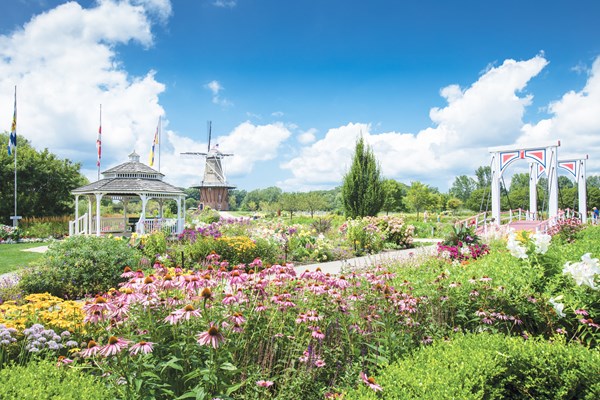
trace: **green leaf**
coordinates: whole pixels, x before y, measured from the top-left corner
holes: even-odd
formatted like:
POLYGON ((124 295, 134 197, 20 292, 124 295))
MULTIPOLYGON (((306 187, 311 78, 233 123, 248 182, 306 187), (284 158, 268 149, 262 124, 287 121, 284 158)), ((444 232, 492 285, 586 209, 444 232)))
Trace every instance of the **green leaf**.
POLYGON ((170 368, 175 369, 181 372, 183 372, 183 368, 177 362, 182 360, 176 357, 173 357, 173 358, 164 364, 163 369, 162 367, 161 373, 165 371, 165 369, 170 368))
POLYGON ((237 369, 237 367, 232 364, 228 362, 221 364, 220 369, 225 370, 232 371, 236 371, 237 369))
POLYGON ((243 382, 240 383, 232 386, 227 389, 226 394, 228 396, 229 396, 234 392, 238 390, 243 384, 243 382))

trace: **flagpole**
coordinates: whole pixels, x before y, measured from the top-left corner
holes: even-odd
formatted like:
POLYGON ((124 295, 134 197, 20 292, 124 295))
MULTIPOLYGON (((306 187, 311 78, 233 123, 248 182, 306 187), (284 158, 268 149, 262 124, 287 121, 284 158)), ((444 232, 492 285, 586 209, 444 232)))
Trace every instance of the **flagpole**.
POLYGON ((102 106, 100 103, 99 120, 99 130, 97 144, 97 174, 97 179, 99 182, 100 178, 100 174, 101 156, 101 131, 102 111, 102 106))
POLYGON ((17 182, 18 184, 17 175, 17 155, 16 130, 17 105, 17 87, 15 84, 14 112, 13 119, 13 123, 11 131, 11 134, 14 133, 14 148, 13 146, 14 152, 14 208, 13 223, 13 227, 18 227, 18 221, 20 218, 17 213, 17 182))
POLYGON ((162 121, 161 116, 159 116, 158 139, 158 172, 160 172, 161 166, 161 154, 162 140, 161 136, 162 128, 162 121))

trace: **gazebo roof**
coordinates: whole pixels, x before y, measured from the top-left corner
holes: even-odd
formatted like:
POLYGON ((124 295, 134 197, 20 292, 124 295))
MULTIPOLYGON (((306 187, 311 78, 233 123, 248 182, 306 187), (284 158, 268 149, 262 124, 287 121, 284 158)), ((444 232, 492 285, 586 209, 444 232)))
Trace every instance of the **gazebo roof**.
POLYGON ((103 179, 78 188, 72 191, 73 194, 79 194, 98 193, 118 195, 126 195, 142 193, 149 193, 161 195, 173 196, 184 195, 183 191, 172 185, 162 181, 164 175, 139 161, 139 155, 134 151, 129 156, 130 161, 111 168, 102 173, 103 179))

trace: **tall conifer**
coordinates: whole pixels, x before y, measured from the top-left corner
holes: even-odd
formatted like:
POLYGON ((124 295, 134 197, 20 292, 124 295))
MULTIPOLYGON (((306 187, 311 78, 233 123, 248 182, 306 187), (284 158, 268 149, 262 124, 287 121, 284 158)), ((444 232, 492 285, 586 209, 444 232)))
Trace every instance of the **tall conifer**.
POLYGON ((362 135, 357 141, 353 158, 353 162, 348 172, 344 178, 342 188, 342 196, 344 208, 346 216, 352 218, 368 216, 375 216, 380 211, 384 201, 384 197, 379 165, 370 146, 365 145, 362 135))

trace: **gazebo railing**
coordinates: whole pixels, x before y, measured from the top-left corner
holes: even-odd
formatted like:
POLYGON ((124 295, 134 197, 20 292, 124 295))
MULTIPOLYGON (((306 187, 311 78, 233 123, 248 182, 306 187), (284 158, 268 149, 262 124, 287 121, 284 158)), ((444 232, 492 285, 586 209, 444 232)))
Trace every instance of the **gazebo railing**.
MULTIPOLYGON (((100 233, 123 232, 126 230, 126 225, 125 221, 123 217, 102 217, 100 220, 100 233)), ((90 232, 93 233, 97 231, 97 222, 94 216, 91 220, 91 227, 90 232)))
POLYGON ((177 228, 178 222, 176 218, 172 218, 166 219, 164 218, 160 219, 154 218, 156 219, 148 219, 140 221, 136 224, 136 231, 139 233, 150 233, 158 231, 162 231, 170 235, 174 235, 177 234, 177 228))
POLYGON ((69 236, 77 235, 82 234, 88 234, 88 214, 86 213, 77 219, 73 221, 69 221, 69 236))

